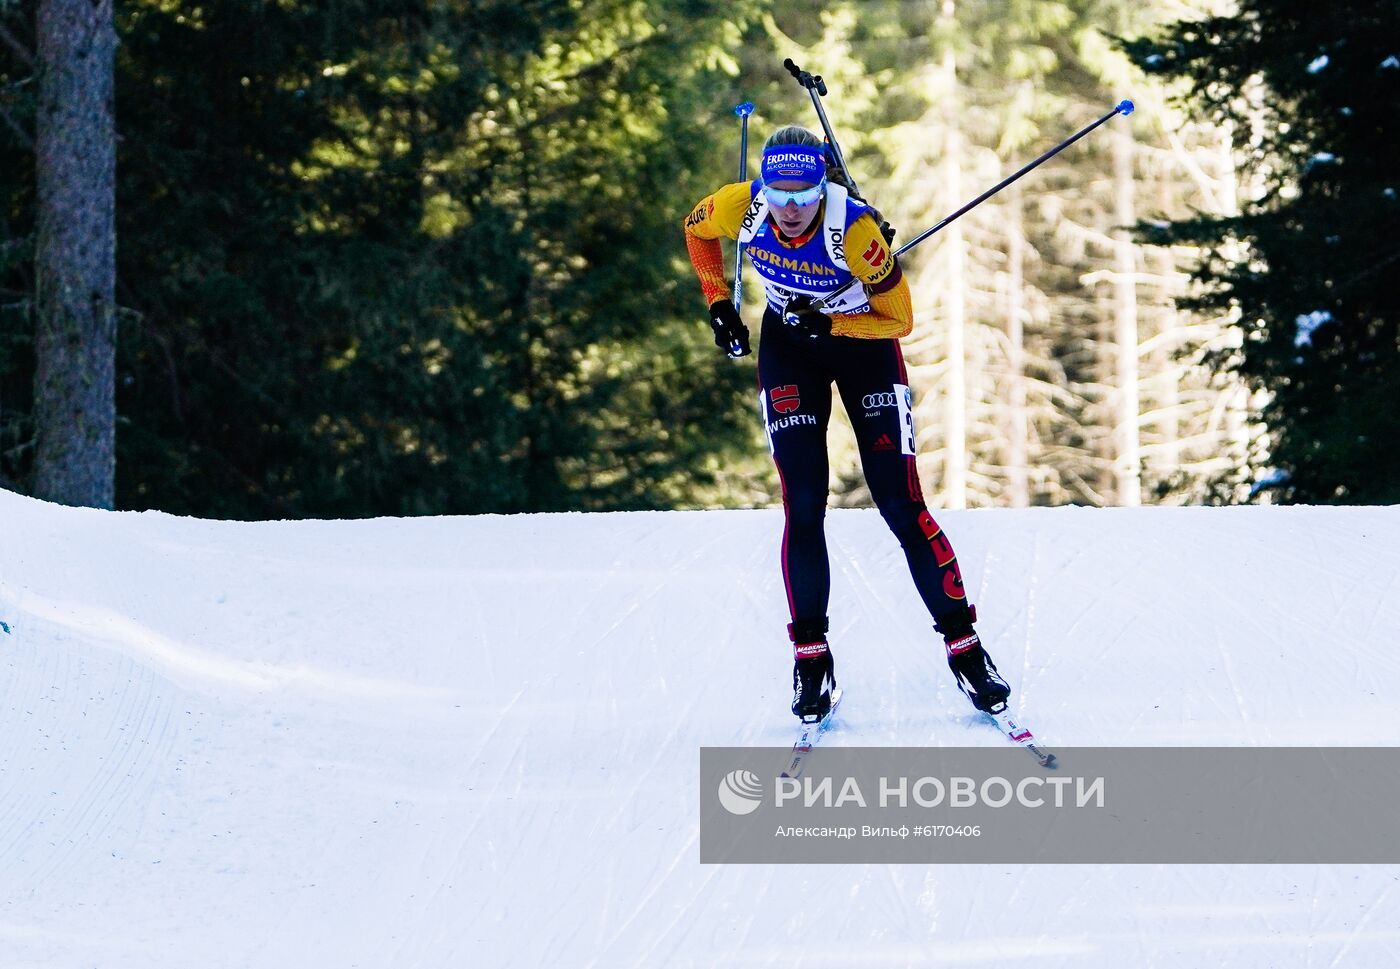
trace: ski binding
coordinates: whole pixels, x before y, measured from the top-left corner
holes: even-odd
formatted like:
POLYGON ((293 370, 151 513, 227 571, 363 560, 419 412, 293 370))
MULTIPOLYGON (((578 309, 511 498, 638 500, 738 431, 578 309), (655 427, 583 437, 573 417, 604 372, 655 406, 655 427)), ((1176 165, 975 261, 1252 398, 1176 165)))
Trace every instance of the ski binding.
POLYGON ((843 694, 842 689, 838 688, 831 691, 831 704, 829 710, 820 720, 809 723, 803 723, 797 740, 793 745, 790 762, 780 776, 784 778, 798 778, 805 766, 805 761, 815 745, 828 728, 835 714, 843 694))

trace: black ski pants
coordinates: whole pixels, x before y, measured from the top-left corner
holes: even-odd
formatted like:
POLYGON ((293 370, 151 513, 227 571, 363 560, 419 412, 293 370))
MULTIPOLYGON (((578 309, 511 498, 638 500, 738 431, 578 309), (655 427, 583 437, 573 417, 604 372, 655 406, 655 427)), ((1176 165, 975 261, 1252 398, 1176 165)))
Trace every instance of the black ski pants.
POLYGON ((770 307, 764 315, 758 361, 758 382, 769 444, 781 480, 785 522, 780 558, 792 621, 821 620, 826 616, 830 586, 830 571, 824 529, 829 473, 826 437, 835 384, 854 429, 864 474, 875 504, 903 548, 915 586, 939 629, 947 635, 971 626, 971 618, 958 563, 948 540, 927 510, 917 475, 911 393, 898 339, 860 339, 838 336, 812 338, 796 334, 770 307))

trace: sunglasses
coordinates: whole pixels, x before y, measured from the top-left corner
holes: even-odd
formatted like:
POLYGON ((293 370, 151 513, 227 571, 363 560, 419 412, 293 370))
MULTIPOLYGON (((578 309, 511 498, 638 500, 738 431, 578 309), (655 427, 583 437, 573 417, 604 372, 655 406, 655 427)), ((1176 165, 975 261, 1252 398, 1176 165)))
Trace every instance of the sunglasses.
POLYGON ((813 205, 821 199, 827 180, 823 178, 819 183, 806 189, 794 190, 777 189, 764 185, 762 189, 770 207, 781 209, 792 203, 803 208, 813 205))

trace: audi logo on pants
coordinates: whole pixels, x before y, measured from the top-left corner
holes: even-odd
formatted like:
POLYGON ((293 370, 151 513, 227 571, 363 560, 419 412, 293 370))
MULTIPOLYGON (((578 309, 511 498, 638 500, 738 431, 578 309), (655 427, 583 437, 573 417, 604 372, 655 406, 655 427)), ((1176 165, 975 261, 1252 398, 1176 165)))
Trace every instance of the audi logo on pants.
POLYGON ((896 393, 878 393, 865 395, 862 400, 863 409, 871 410, 880 408, 897 406, 898 402, 896 393))

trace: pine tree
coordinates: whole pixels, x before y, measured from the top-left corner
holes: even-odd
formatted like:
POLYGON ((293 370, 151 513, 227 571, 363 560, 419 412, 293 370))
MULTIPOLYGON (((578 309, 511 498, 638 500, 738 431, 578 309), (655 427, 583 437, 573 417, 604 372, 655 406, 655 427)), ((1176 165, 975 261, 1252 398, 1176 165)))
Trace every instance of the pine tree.
POLYGON ((1394 228, 1400 221, 1400 189, 1392 159, 1400 118, 1400 7, 1391 0, 1353 0, 1320 6, 1293 0, 1243 0, 1232 14, 1179 22, 1157 37, 1130 42, 1127 49, 1142 69, 1189 84, 1188 105, 1230 130, 1247 185, 1238 215, 1177 220, 1157 230, 1160 241, 1209 246, 1208 256, 1194 274, 1199 290, 1184 306, 1201 312, 1235 316, 1240 338, 1214 356, 1220 371, 1242 375, 1260 396, 1259 412, 1269 431, 1268 449, 1255 455, 1252 467, 1226 477, 1225 485, 1240 482, 1275 491, 1282 500, 1304 502, 1388 503, 1400 500, 1400 419, 1394 406, 1395 374, 1400 366, 1400 299, 1389 272, 1400 260, 1394 228))
MULTIPOLYGON (((750 5, 642 0, 440 2, 364 0, 329 5, 210 0, 197 6, 125 0, 118 3, 118 297, 124 306, 119 370, 118 505, 238 518, 648 507, 705 500, 726 457, 751 443, 749 376, 713 353, 677 230, 691 201, 720 181, 721 164, 693 166, 711 135, 693 122, 726 79, 718 50, 750 5)), ((21 482, 32 472, 32 420, 11 392, 34 372, 23 294, 33 275, 22 241, 33 233, 33 191, 18 178, 4 185, 0 367, 4 474, 21 482)), ((21 158, 29 105, 6 99, 0 153, 21 158)), ((23 81, 23 66, 7 45, 0 48, 0 81, 23 81)))

